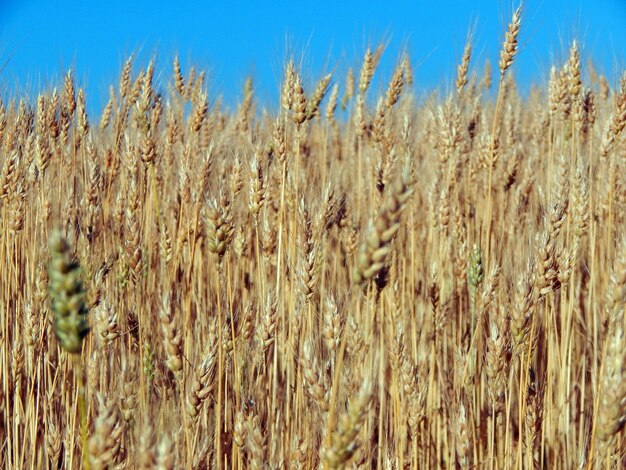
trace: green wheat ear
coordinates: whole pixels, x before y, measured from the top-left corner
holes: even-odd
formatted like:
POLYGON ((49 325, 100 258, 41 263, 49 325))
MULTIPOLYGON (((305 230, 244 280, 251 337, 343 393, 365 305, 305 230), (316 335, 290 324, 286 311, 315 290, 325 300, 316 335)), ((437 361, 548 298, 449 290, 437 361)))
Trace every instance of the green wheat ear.
POLYGON ((470 284, 473 288, 477 288, 481 283, 483 281, 484 275, 482 256, 482 253, 479 246, 475 244, 471 254, 468 272, 468 279, 470 284))
POLYGON ((83 339, 88 333, 90 329, 87 318, 88 310, 85 301, 85 293, 80 276, 80 265, 71 259, 70 246, 60 233, 54 233, 51 238, 49 246, 51 255, 51 260, 48 268, 49 278, 48 286, 54 320, 54 332, 62 348, 70 353, 80 353, 83 339))

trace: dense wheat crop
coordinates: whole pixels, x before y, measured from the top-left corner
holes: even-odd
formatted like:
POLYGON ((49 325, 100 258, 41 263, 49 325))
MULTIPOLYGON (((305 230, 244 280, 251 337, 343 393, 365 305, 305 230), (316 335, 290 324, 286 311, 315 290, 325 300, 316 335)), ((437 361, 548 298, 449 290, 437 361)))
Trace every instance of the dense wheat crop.
POLYGON ((409 57, 401 54, 394 71, 377 68, 383 48, 371 48, 354 70, 308 82, 294 60, 286 61, 279 105, 264 112, 250 80, 235 111, 226 111, 208 92, 204 73, 173 66, 137 70, 129 58, 101 116, 87 116, 84 91, 69 71, 58 90, 4 102, 0 108, 0 468, 27 468, 619 468, 625 464, 626 352, 624 333, 626 285, 626 138, 626 76, 613 80, 596 73, 573 42, 544 84, 520 95, 514 76, 520 19, 516 11, 506 34, 497 69, 474 65, 470 42, 464 50, 450 93, 415 94, 409 57), (371 79, 390 84, 378 96, 371 79))

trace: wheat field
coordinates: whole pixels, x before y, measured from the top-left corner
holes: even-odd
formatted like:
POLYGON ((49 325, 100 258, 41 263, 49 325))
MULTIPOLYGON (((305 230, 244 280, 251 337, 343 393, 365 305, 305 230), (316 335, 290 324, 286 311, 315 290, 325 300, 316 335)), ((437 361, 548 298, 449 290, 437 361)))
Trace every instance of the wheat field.
POLYGON ((522 14, 517 9, 505 34, 498 67, 474 63, 469 40, 447 93, 416 94, 409 55, 399 54, 394 71, 377 69, 384 47, 372 47, 347 75, 325 74, 309 84, 295 59, 286 60, 278 106, 263 108, 249 79, 233 111, 208 94, 205 73, 173 63, 155 73, 154 63, 139 71, 130 57, 100 116, 87 115, 86 93, 69 70, 58 89, 1 103, 0 112, 0 417, 0 468, 112 468, 461 468, 623 468, 626 464, 626 380, 624 331, 626 307, 626 139, 626 76, 614 79, 598 74, 574 41, 544 83, 521 94, 514 76, 522 14), (371 84, 373 77, 389 85, 378 94, 371 84))

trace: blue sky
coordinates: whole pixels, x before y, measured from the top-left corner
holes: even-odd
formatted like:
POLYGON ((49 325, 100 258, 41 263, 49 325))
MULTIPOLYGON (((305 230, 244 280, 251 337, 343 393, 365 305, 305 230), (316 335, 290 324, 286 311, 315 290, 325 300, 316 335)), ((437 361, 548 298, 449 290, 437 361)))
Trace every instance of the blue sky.
MULTIPOLYGON (((323 72, 336 71, 342 80, 347 66, 357 66, 366 47, 384 41, 389 45, 381 65, 385 82, 399 53, 406 47, 415 66, 417 93, 435 87, 451 89, 457 64, 469 30, 474 34, 474 64, 481 69, 485 59, 490 58, 495 67, 504 31, 514 5, 510 0, 325 1, 175 1, 71 1, 0 0, 0 83, 5 90, 35 92, 55 84, 68 67, 75 67, 81 85, 86 86, 93 106, 100 106, 107 98, 109 85, 117 82, 122 63, 131 52, 141 65, 154 56, 161 73, 169 74, 172 55, 178 51, 185 69, 192 64, 208 70, 210 93, 238 99, 247 75, 253 74, 259 96, 269 104, 276 99, 283 63, 291 51, 300 59, 310 87, 323 72)), ((583 61, 592 56, 598 67, 613 81, 624 65, 626 46, 626 0, 527 0, 524 4, 520 53, 514 66, 516 76, 525 84, 544 81, 553 60, 563 58, 571 39, 576 38, 582 43, 583 61)))

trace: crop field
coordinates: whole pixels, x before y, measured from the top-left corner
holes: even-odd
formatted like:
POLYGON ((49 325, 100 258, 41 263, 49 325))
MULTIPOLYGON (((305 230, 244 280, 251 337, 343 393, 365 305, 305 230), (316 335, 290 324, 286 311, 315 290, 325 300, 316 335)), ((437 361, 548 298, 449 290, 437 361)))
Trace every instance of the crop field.
POLYGON ((614 469, 626 467, 626 235, 626 75, 608 78, 597 71, 580 42, 571 42, 546 79, 524 92, 514 77, 523 18, 517 9, 505 30, 498 64, 474 61, 471 38, 459 51, 458 69, 446 91, 417 89, 410 55, 373 44, 346 73, 304 71, 297 56, 284 61, 279 103, 262 103, 250 78, 231 108, 210 94, 205 73, 175 61, 140 67, 129 57, 105 107, 95 115, 74 69, 46 92, 7 99, 0 104, 0 463, 2 469, 184 469, 275 468, 614 469), (378 66, 382 55, 398 55, 393 71, 378 66))

